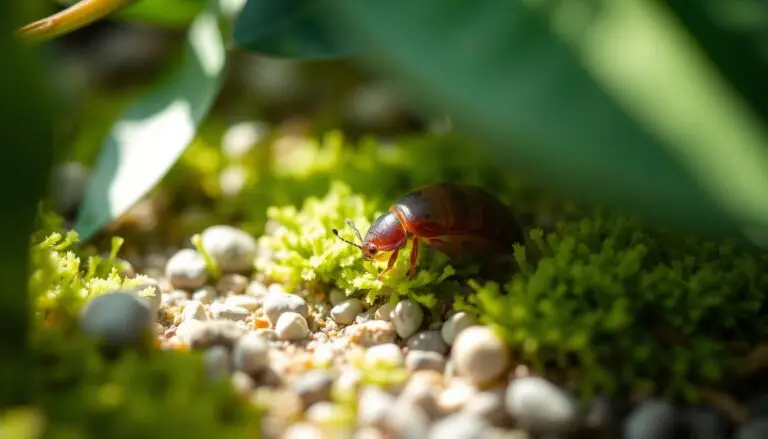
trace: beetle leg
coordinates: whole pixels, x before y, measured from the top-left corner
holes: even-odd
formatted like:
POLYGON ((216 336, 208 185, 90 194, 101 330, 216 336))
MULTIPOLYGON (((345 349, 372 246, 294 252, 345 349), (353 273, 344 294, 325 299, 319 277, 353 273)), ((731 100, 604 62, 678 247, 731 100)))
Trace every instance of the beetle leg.
POLYGON ((415 273, 416 265, 418 258, 419 251, 418 244, 418 240, 415 235, 412 240, 412 248, 410 256, 410 263, 409 274, 411 279, 415 278, 415 273))
POLYGON ((385 273, 393 268, 398 256, 399 252, 399 248, 396 248, 393 252, 391 256, 388 261, 387 267, 382 271, 380 272, 378 276, 378 280, 382 280, 381 279, 385 273))

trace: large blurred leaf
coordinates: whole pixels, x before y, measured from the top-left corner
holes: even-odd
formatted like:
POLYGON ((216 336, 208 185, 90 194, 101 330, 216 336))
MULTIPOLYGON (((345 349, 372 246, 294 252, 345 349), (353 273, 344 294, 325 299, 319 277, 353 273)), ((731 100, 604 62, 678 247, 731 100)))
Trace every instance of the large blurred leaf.
POLYGON ((219 25, 219 2, 211 0, 204 11, 192 23, 182 61, 177 70, 153 89, 138 98, 116 122, 107 137, 95 169, 76 223, 76 229, 85 240, 113 219, 123 213, 142 197, 161 179, 194 137, 198 125, 204 119, 220 88, 221 77, 226 61, 226 53, 221 29, 219 25))
MULTIPOLYGON (((29 333, 30 304, 28 295, 29 257, 29 239, 34 225, 38 202, 46 194, 53 155, 53 133, 52 106, 46 89, 43 85, 41 65, 33 54, 21 47, 12 37, 14 29, 19 25, 19 6, 18 2, 2 1, 0 5, 0 51, 7 61, 0 63, 0 127, 4 144, 0 166, 0 182, 4 211, 0 218, 0 321, 0 387, 0 410, 10 404, 24 404, 24 388, 27 383, 28 371, 24 369, 24 351, 29 333)), ((26 2, 25 8, 36 2, 26 2)))
POLYGON ((358 51, 354 41, 338 33, 328 21, 329 6, 327 0, 248 0, 237 19, 234 31, 235 44, 254 52, 272 56, 310 59, 343 57, 358 51))
POLYGON ((733 0, 729 1, 711 0, 703 0, 694 2, 664 1, 676 14, 706 51, 708 56, 715 62, 722 73, 730 80, 733 85, 761 116, 764 124, 768 119, 768 83, 765 79, 768 75, 768 52, 765 47, 768 42, 768 2, 752 0, 733 0))
POLYGON ((703 59, 667 12, 652 2, 638 0, 561 2, 557 1, 459 0, 448 2, 437 0, 408 1, 334 0, 333 5, 355 35, 371 45, 373 63, 402 79, 410 95, 425 99, 431 109, 450 112, 457 121, 489 141, 499 157, 499 164, 520 170, 541 182, 587 200, 605 202, 643 214, 651 219, 708 232, 732 232, 745 224, 765 229, 768 224, 768 162, 764 131, 703 59))

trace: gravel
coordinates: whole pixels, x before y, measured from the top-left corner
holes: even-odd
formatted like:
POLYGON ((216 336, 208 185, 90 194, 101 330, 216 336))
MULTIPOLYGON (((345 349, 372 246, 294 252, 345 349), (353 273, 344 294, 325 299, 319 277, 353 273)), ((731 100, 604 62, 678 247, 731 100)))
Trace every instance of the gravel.
POLYGON ((267 409, 264 422, 265 439, 342 437, 360 439, 486 438, 491 439, 564 439, 580 437, 635 439, 660 439, 680 437, 691 439, 750 439, 768 437, 768 413, 765 395, 757 395, 747 404, 748 422, 733 428, 719 412, 707 407, 683 407, 655 398, 629 408, 603 397, 582 406, 574 393, 544 376, 532 376, 524 364, 517 364, 509 347, 491 328, 478 324, 465 311, 442 315, 442 311, 427 310, 410 298, 376 306, 334 287, 324 291, 298 289, 292 293, 261 275, 250 276, 252 238, 235 228, 208 228, 206 249, 222 266, 223 275, 216 282, 208 277, 201 255, 192 249, 177 250, 166 260, 161 252, 151 258, 168 279, 144 281, 153 294, 139 298, 138 289, 108 293, 91 299, 81 313, 81 324, 86 332, 120 345, 136 344, 143 334, 157 334, 163 349, 191 349, 202 353, 208 380, 229 381, 244 400, 260 401, 267 409))

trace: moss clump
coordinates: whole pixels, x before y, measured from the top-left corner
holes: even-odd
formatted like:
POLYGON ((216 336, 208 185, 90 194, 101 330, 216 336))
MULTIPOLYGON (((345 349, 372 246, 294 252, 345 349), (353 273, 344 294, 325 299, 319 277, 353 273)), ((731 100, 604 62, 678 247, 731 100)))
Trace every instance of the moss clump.
POLYGON ((42 438, 49 439, 110 437, 115 439, 144 437, 225 438, 250 438, 259 437, 258 423, 259 415, 249 404, 236 395, 228 382, 213 383, 206 380, 203 362, 199 354, 155 351, 143 354, 128 350, 118 359, 108 360, 103 357, 94 343, 82 337, 63 336, 60 332, 45 330, 34 340, 33 365, 37 372, 30 381, 36 408, 43 419, 44 431, 42 438))
MULTIPOLYGON (((367 230, 373 220, 384 211, 382 203, 368 201, 363 197, 352 192, 351 187, 339 182, 333 182, 324 198, 309 197, 300 209, 290 206, 269 208, 268 217, 279 225, 274 232, 261 238, 261 245, 273 251, 272 255, 257 259, 256 268, 275 280, 294 288, 304 284, 332 284, 344 289, 348 295, 361 290, 367 290, 369 301, 381 294, 387 294, 393 297, 406 294, 430 307, 435 305, 434 290, 456 271, 450 264, 447 255, 425 249, 420 252, 419 271, 414 279, 407 278, 410 246, 401 251, 395 267, 379 281, 377 277, 381 269, 386 266, 386 261, 363 262, 359 249, 341 241, 330 231, 334 228, 343 228, 345 219, 349 217, 361 231, 367 230)), ((352 232, 346 229, 347 233, 351 239, 352 232)))
POLYGON ((147 277, 141 275, 131 278, 121 276, 121 267, 116 257, 122 242, 118 237, 113 239, 111 252, 106 259, 94 255, 88 256, 86 264, 82 264, 81 256, 72 248, 78 241, 78 234, 73 230, 65 231, 48 228, 39 230, 33 237, 31 256, 31 275, 29 281, 29 290, 33 301, 34 321, 38 326, 55 322, 59 325, 72 326, 79 311, 88 299, 107 292, 127 288, 133 288, 151 280, 147 277))
POLYGON ((590 219, 561 223, 553 233, 545 234, 537 230, 531 234, 533 250, 541 254, 536 264, 526 260, 531 249, 517 247, 516 258, 521 270, 502 287, 496 283, 474 284, 477 294, 469 299, 481 321, 495 325, 523 359, 540 370, 546 368, 559 370, 577 383, 587 395, 597 391, 655 390, 682 397, 694 397, 696 384, 711 383, 721 378, 734 358, 727 348, 729 341, 757 342, 768 337, 768 315, 766 311, 768 275, 765 271, 768 256, 741 249, 727 243, 711 243, 643 229, 641 224, 627 218, 598 215, 590 219))
POLYGON ((200 353, 159 351, 149 346, 106 353, 97 342, 82 334, 78 327, 78 314, 89 299, 105 292, 138 286, 149 279, 141 276, 129 279, 122 276, 116 256, 122 240, 114 239, 112 251, 105 259, 90 255, 84 265, 79 255, 86 253, 70 248, 78 239, 73 231, 61 231, 57 218, 43 213, 43 227, 32 238, 30 293, 34 302, 35 326, 26 358, 4 359, 24 365, 28 405, 11 411, 11 416, 0 420, 0 431, 40 431, 34 438, 57 439, 110 437, 115 438, 161 437, 208 438, 259 438, 260 412, 236 394, 229 381, 215 382, 206 379, 205 366, 200 353))

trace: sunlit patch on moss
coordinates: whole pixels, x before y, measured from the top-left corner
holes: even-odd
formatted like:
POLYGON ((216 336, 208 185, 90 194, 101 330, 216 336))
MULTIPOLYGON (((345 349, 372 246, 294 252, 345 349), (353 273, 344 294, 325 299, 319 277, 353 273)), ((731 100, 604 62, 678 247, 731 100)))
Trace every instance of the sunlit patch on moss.
POLYGON ((471 283, 477 293, 457 308, 474 310, 481 321, 494 325, 516 350, 519 358, 537 369, 558 370, 579 385, 585 394, 633 389, 658 390, 672 395, 693 398, 698 384, 711 383, 721 378, 734 358, 727 349, 727 342, 735 340, 756 343, 768 337, 767 291, 768 277, 764 269, 768 256, 739 249, 727 243, 707 243, 668 234, 648 232, 639 224, 625 218, 597 217, 560 224, 556 233, 531 232, 532 246, 542 255, 537 264, 526 261, 527 250, 518 246, 517 258, 521 271, 502 286, 495 283, 471 283))
POLYGON ((400 252, 395 267, 379 280, 378 275, 386 265, 386 261, 364 262, 359 249, 340 240, 331 231, 336 227, 352 241, 352 232, 344 228, 345 219, 350 218, 355 226, 364 233, 376 217, 385 211, 386 206, 366 200, 363 196, 353 193, 348 185, 337 181, 331 183, 329 191, 323 198, 309 197, 300 210, 292 206, 270 207, 268 217, 280 224, 273 234, 261 237, 261 245, 275 252, 269 257, 261 257, 256 262, 256 268, 276 281, 284 283, 290 288, 295 288, 304 283, 316 282, 336 285, 349 295, 363 290, 370 301, 382 293, 393 296, 408 295, 427 306, 434 306, 435 298, 427 289, 438 285, 456 272, 446 255, 426 249, 422 252, 416 277, 410 280, 408 275, 410 244, 400 252))

